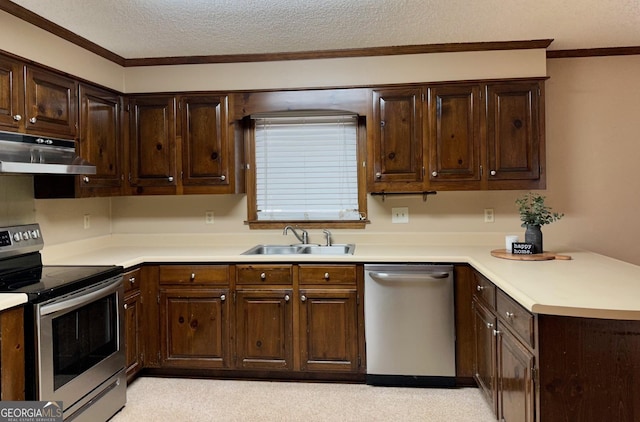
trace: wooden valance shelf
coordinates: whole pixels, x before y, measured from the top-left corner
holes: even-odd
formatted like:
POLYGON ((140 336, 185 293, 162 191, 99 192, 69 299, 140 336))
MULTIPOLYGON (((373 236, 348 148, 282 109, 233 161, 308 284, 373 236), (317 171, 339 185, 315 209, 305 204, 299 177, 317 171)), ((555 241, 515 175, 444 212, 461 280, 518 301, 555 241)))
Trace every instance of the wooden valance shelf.
POLYGON ((438 193, 435 191, 419 191, 417 192, 369 192, 373 196, 381 196, 384 203, 387 195, 391 196, 410 195, 423 195, 423 201, 426 202, 429 195, 435 195, 438 193))

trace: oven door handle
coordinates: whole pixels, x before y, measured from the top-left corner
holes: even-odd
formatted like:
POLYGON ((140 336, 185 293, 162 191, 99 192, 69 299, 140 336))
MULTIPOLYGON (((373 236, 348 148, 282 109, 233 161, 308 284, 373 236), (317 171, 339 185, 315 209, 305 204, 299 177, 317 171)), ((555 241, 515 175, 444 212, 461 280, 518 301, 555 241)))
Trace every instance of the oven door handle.
POLYGON ((122 276, 104 283, 105 285, 96 290, 90 291, 88 292, 84 291, 76 293, 68 298, 45 305, 40 307, 40 311, 39 312, 41 316, 52 314, 62 310, 67 311, 92 302, 100 298, 116 292, 120 287, 122 283, 122 276))

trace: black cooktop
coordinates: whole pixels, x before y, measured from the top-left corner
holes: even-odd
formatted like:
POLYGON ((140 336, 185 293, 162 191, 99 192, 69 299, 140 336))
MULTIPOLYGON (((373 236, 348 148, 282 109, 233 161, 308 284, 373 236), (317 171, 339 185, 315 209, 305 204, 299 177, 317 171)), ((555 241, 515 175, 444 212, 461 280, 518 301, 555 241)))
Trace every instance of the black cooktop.
POLYGON ((24 293, 28 295, 29 302, 33 303, 45 301, 51 298, 65 295, 116 276, 121 276, 123 272, 122 266, 74 266, 42 265, 40 250, 44 244, 38 224, 8 227, 0 229, 0 293, 24 293))
POLYGON ((122 275, 124 269, 119 266, 42 266, 0 276, 0 292, 13 293, 27 293, 30 303, 39 302, 64 295, 113 277, 122 275))

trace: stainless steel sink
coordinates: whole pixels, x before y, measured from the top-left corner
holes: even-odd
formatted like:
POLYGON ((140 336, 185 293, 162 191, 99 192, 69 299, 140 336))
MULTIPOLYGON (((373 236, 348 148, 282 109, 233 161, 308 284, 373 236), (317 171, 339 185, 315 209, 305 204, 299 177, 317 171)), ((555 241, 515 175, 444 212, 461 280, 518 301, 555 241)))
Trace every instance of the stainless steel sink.
POLYGON ((250 249, 242 253, 242 255, 288 255, 292 254, 315 255, 350 255, 354 253, 355 248, 355 244, 335 244, 330 246, 314 245, 257 245, 250 249))

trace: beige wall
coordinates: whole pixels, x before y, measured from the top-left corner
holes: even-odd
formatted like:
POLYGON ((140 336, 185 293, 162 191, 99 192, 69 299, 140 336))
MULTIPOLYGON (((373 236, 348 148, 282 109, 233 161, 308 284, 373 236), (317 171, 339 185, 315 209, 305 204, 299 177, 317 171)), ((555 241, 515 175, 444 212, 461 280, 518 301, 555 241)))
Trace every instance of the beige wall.
MULTIPOLYGON (((550 78, 547 84, 547 197, 551 206, 567 214, 564 219, 544 228, 546 246, 559 248, 565 245, 589 249, 640 265, 634 238, 640 237, 640 227, 635 218, 639 203, 640 177, 635 173, 636 157, 640 156, 640 82, 640 56, 544 60, 537 49, 513 61, 503 56, 482 56, 476 78, 492 75, 513 76, 514 69, 532 68, 519 76, 542 75, 545 68, 550 78)), ((48 245, 110 233, 144 233, 157 232, 190 233, 251 233, 244 224, 246 201, 244 195, 99 198, 75 200, 32 200, 31 177, 2 175, 0 179, 0 224, 15 224, 36 220, 42 224, 48 245), (215 225, 204 225, 204 211, 215 211, 215 225), (91 214, 91 229, 84 230, 82 223, 84 214, 91 214)), ((424 203, 421 197, 368 198, 369 216, 371 223, 364 232, 384 236, 406 233, 522 234, 513 200, 522 192, 503 191, 499 192, 441 192, 424 203), (391 207, 409 206, 410 224, 391 224, 391 207), (483 208, 495 208, 496 222, 491 224, 483 223, 483 208)), ((149 68, 149 81, 142 80, 141 69, 123 70, 0 11, 0 48, 85 78, 125 91, 165 90, 221 89, 210 77, 223 75, 226 66, 183 66, 178 71, 190 74, 190 78, 175 78, 177 68, 149 68)), ((431 66, 402 65, 402 60, 426 58, 397 57, 392 61, 369 59, 379 66, 366 77, 384 83, 415 81, 416 74, 436 80, 474 70, 473 62, 461 62, 448 68, 437 65, 438 57, 432 56, 431 66)), ((243 85, 238 81, 259 80, 260 87, 287 86, 286 78, 277 79, 273 69, 281 71, 280 66, 309 66, 312 62, 247 64, 232 69, 233 79, 223 79, 226 90, 259 86, 243 85)), ((340 59, 341 73, 332 74, 322 67, 308 67, 307 79, 295 79, 294 85, 331 85, 363 83, 360 59, 340 59)), ((346 241, 350 232, 337 232, 346 241)), ((280 241, 279 233, 274 232, 274 242, 280 241)))

